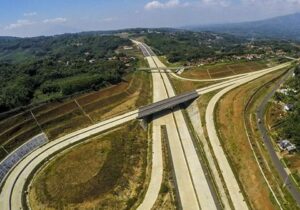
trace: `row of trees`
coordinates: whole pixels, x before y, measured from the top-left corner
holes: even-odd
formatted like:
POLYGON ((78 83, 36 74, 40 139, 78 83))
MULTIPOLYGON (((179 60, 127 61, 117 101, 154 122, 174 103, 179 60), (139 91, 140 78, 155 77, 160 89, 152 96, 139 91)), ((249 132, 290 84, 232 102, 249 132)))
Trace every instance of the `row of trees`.
POLYGON ((285 101, 292 105, 293 109, 289 111, 284 121, 282 130, 282 134, 287 138, 292 140, 296 144, 300 147, 300 97, 299 93, 300 89, 300 66, 298 66, 295 70, 295 75, 288 84, 289 88, 290 88, 294 91, 290 91, 285 101))

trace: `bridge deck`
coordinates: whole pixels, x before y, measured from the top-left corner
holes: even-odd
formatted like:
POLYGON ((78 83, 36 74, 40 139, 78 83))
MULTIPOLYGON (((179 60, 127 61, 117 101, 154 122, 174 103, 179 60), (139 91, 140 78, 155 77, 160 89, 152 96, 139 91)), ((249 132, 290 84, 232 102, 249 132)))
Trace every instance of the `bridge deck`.
POLYGON ((140 108, 139 110, 138 117, 136 118, 140 119, 151 115, 166 109, 172 108, 182 103, 190 101, 199 97, 199 94, 195 91, 191 91, 193 92, 190 92, 176 96, 157 102, 151 104, 140 108))

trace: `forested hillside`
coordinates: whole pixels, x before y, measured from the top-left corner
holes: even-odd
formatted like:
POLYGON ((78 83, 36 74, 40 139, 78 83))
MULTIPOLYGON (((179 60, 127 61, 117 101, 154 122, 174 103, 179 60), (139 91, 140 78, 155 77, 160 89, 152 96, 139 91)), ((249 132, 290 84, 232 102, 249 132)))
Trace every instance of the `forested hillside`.
POLYGON ((119 58, 121 56, 114 51, 122 46, 131 45, 130 39, 122 39, 116 36, 105 36, 85 34, 64 35, 49 37, 23 38, 0 38, 0 113, 17 107, 48 100, 52 100, 90 89, 98 89, 109 84, 113 84, 121 81, 123 75, 129 71, 129 65, 124 65, 130 61, 119 58))
POLYGON ((173 31, 175 32, 168 32, 150 33, 146 34, 146 42, 155 49, 158 54, 166 55, 170 62, 175 62, 180 61, 187 62, 191 62, 199 60, 212 59, 224 59, 228 58, 232 60, 233 56, 240 56, 252 54, 259 57, 259 55, 265 56, 267 54, 275 54, 279 51, 289 54, 297 54, 300 48, 295 46, 291 43, 286 41, 270 40, 258 40, 254 41, 243 38, 239 38, 231 35, 206 32, 173 31))

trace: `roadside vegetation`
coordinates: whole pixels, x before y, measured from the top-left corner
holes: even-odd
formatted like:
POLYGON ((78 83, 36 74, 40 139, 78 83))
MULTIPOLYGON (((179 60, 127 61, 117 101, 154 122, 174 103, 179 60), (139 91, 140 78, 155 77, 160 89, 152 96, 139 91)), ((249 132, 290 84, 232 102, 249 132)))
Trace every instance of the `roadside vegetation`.
POLYGON ((300 88, 300 66, 297 66, 294 71, 294 76, 286 83, 285 87, 287 91, 284 93, 277 92, 275 96, 275 100, 283 105, 287 105, 291 108, 287 112, 287 113, 282 120, 282 125, 280 125, 278 131, 279 131, 279 135, 283 138, 287 138, 288 139, 294 143, 299 147, 300 147, 300 94, 299 96, 300 88))
MULTIPOLYGON (((248 107, 245 113, 245 123, 252 146, 253 152, 256 156, 259 164, 264 174, 281 205, 285 209, 298 209, 297 205, 287 189, 286 186, 279 176, 274 166, 270 156, 262 140, 262 137, 257 124, 258 119, 255 113, 267 94, 273 89, 276 82, 279 78, 272 81, 267 83, 252 93, 251 98, 249 102, 248 107)), ((272 142, 274 146, 274 150, 279 154, 279 149, 276 145, 276 141, 272 142)), ((272 195, 270 193, 273 203, 277 203, 272 195)), ((266 122, 270 122, 267 116, 266 118, 266 122)), ((274 137, 271 132, 270 134, 272 138, 274 137)))
POLYGON ((280 90, 275 93, 274 100, 269 102, 266 112, 266 121, 270 134, 274 140, 274 146, 278 151, 279 149, 276 143, 282 140, 287 140, 296 145, 297 149, 295 152, 290 153, 287 151, 281 151, 280 156, 286 167, 291 171, 292 175, 298 186, 300 186, 300 156, 299 152, 300 142, 300 100, 299 96, 300 84, 300 68, 299 66, 294 69, 294 76, 287 81, 281 88, 280 90), (284 110, 286 106, 290 107, 290 110, 284 110))
POLYGON ((145 175, 147 164, 147 149, 148 141, 147 132, 142 129, 138 122, 134 122, 116 129, 106 134, 98 135, 79 145, 64 152, 48 163, 41 171, 37 173, 34 179, 29 192, 29 198, 31 209, 131 209, 140 197, 145 184, 145 175))
MULTIPOLYGON (((227 154, 233 169, 251 208, 256 209, 273 209, 278 207, 270 193, 265 181, 260 171, 247 138, 246 132, 240 132, 245 131, 244 122, 244 111, 245 105, 254 92, 260 87, 272 79, 278 77, 283 71, 279 71, 265 76, 255 81, 237 88, 225 95, 218 105, 216 112, 216 124, 217 122, 221 142, 226 153, 227 154)), ((294 203, 287 199, 289 195, 279 190, 278 194, 280 191, 287 206, 294 208, 294 203)), ((273 177, 276 171, 270 169, 269 174, 271 178, 272 186, 277 186, 277 184, 273 177)), ((261 142, 259 138, 251 143, 255 149, 257 144, 259 144, 261 150, 262 148, 261 142)), ((270 163, 268 159, 268 164, 270 163)))

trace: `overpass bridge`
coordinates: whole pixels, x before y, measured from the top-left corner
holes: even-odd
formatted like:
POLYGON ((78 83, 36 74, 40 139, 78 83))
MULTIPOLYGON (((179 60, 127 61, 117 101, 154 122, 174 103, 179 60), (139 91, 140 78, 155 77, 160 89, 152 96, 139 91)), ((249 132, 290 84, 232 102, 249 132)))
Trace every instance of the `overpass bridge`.
POLYGON ((148 117, 156 113, 160 112, 164 110, 171 109, 175 107, 180 104, 186 103, 194 100, 200 96, 197 91, 193 91, 186 93, 182 94, 159 101, 146 106, 142 107, 138 110, 138 115, 137 119, 143 119, 148 117))

